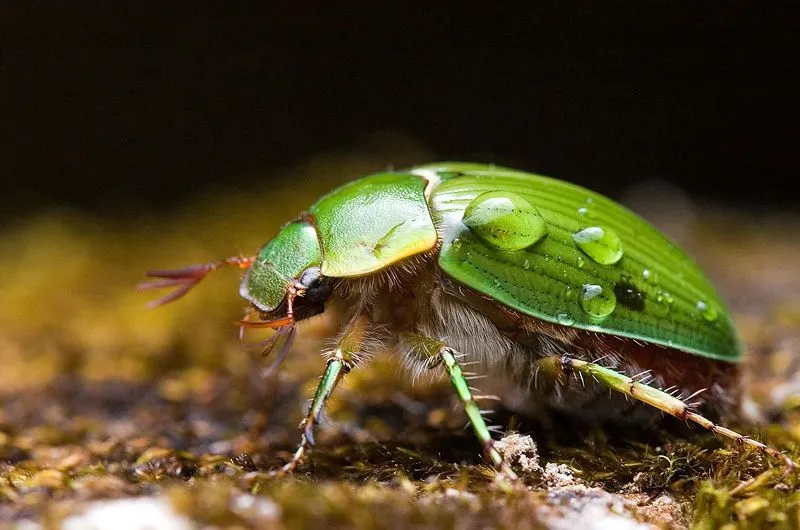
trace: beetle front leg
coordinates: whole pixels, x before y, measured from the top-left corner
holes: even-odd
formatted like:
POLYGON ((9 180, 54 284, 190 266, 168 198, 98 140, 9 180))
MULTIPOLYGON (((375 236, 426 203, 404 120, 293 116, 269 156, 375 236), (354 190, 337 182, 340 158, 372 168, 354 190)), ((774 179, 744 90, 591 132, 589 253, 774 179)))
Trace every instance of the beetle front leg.
POLYGON ((404 339, 413 345, 414 353, 426 359, 429 369, 442 364, 450 380, 463 407, 475 434, 482 446, 484 457, 509 479, 515 480, 517 476, 504 460, 494 445, 494 442, 467 380, 458 360, 461 355, 443 342, 423 336, 405 334, 404 339))
POLYGON ((796 463, 788 456, 758 441, 717 424, 693 411, 691 406, 680 399, 666 392, 635 380, 635 379, 599 364, 578 359, 565 355, 557 359, 557 363, 563 372, 582 374, 607 387, 651 406, 684 421, 691 421, 719 436, 725 437, 742 445, 751 447, 771 457, 782 460, 787 468, 787 473, 797 467, 796 463))
POLYGON ((316 391, 307 415, 300 425, 303 430, 300 443, 291 460, 281 469, 281 473, 290 473, 299 465, 304 457, 314 445, 314 429, 319 422, 326 402, 344 375, 348 373, 356 364, 358 355, 364 343, 368 325, 368 318, 364 315, 358 315, 350 321, 337 342, 336 346, 327 362, 325 370, 316 391))

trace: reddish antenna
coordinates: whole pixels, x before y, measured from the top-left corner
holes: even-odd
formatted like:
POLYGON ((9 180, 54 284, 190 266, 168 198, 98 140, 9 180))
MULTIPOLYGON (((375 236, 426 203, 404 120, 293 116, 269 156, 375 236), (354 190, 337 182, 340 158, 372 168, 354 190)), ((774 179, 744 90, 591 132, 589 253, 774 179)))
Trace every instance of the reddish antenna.
POLYGON ((182 297, 203 279, 207 275, 223 266, 231 266, 247 270, 257 258, 253 257, 231 257, 218 261, 194 265, 179 269, 159 270, 147 271, 146 276, 157 279, 141 283, 136 286, 138 290, 177 287, 173 291, 158 299, 146 304, 151 309, 172 302, 182 297))

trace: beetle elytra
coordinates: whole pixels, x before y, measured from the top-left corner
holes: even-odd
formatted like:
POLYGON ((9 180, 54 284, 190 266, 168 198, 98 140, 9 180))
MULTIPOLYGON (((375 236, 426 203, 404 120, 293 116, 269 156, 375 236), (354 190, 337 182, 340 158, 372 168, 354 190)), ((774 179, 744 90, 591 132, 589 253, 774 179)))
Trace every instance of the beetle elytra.
POLYGON ((572 374, 585 382, 578 390, 584 403, 597 401, 597 389, 610 389, 685 421, 693 423, 794 466, 793 461, 773 448, 716 424, 698 413, 698 405, 722 400, 726 387, 734 386, 742 348, 728 310, 704 274, 685 253, 638 216, 602 195, 563 181, 490 165, 463 163, 440 163, 362 177, 323 196, 297 219, 288 223, 252 257, 236 258, 176 270, 152 271, 143 287, 178 287, 153 305, 174 301, 212 271, 226 264, 245 270, 239 293, 252 307, 241 326, 274 329, 273 344, 281 344, 279 359, 287 354, 297 322, 325 311, 333 314, 342 327, 305 420, 299 448, 283 471, 293 471, 314 442, 313 433, 326 401, 342 378, 379 344, 390 345, 414 371, 442 367, 449 377, 488 460, 509 476, 515 476, 497 451, 461 366, 466 361, 480 361, 487 370, 505 370, 521 385, 537 386, 540 375, 547 375, 561 400, 572 374))

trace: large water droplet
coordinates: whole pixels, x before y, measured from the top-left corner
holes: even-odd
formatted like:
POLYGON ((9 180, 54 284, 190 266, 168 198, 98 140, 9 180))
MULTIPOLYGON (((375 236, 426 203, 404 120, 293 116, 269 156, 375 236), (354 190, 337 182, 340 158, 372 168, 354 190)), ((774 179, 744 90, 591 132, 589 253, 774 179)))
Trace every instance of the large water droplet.
POLYGON ((579 231, 573 234, 573 239, 577 245, 585 254, 598 263, 605 265, 610 265, 618 262, 622 257, 623 253, 622 244, 618 236, 613 230, 597 226, 592 226, 579 231))
POLYGON ((481 194, 470 203, 465 210, 463 218, 464 224, 480 239, 488 245, 496 249, 506 251, 517 251, 529 247, 544 238, 547 233, 547 226, 539 211, 529 201, 514 193, 502 191, 494 191, 481 194))
POLYGON ((595 284, 584 284, 582 290, 580 298, 580 305, 587 314, 594 319, 603 319, 609 316, 614 310, 616 306, 616 298, 612 290, 603 288, 602 286, 595 284))
POLYGON ((575 319, 570 316, 569 314, 565 313, 559 313, 557 316, 557 322, 562 325, 566 326, 570 326, 574 324, 575 323, 575 319))

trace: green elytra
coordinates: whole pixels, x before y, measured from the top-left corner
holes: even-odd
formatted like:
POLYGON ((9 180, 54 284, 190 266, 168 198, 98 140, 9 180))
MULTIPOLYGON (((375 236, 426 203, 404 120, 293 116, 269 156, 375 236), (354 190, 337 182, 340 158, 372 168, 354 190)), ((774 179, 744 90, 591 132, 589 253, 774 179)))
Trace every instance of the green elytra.
POLYGON ((286 282, 312 266, 318 266, 325 277, 346 278, 372 274, 402 260, 438 247, 438 265, 448 277, 517 311, 554 324, 635 339, 674 348, 703 357, 731 362, 739 361, 743 352, 729 313, 713 286, 690 257, 639 216, 604 196, 568 182, 491 165, 456 163, 442 163, 416 167, 405 172, 373 174, 340 187, 313 204, 304 218, 288 225, 261 250, 241 286, 242 296, 267 313, 277 308, 286 295, 286 282))

